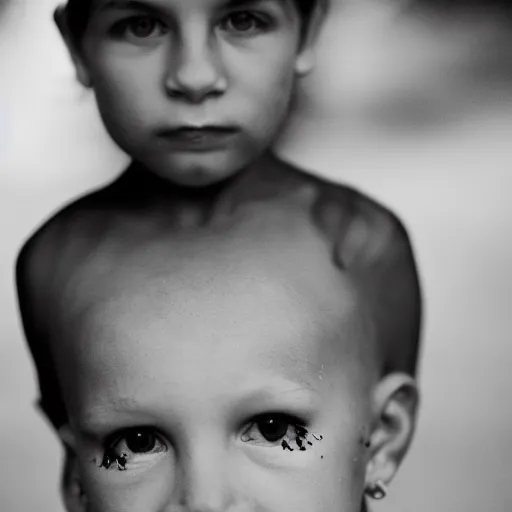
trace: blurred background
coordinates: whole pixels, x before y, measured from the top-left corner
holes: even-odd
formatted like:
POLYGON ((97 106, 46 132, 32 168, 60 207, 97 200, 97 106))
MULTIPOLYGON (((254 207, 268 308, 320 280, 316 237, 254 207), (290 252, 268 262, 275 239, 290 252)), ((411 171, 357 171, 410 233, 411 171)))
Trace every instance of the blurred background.
MULTIPOLYGON (((511 332, 512 274, 512 201, 508 200, 512 186, 512 21, 505 2, 449 0, 334 0, 319 46, 317 70, 303 84, 293 116, 278 148, 284 157, 316 172, 359 188, 398 212, 411 233, 423 279, 426 307, 421 379, 424 396, 416 439, 387 499, 374 505, 375 512, 510 512, 512 508, 512 345, 511 332)), ((0 251, 0 454, 0 510, 7 512, 63 512, 58 491, 61 452, 56 437, 34 407, 36 391, 33 368, 22 338, 14 291, 13 264, 18 248, 31 231, 65 202, 113 178, 124 167, 127 158, 114 147, 103 130, 91 95, 75 84, 73 71, 51 19, 56 0, 0 0, 0 251)))

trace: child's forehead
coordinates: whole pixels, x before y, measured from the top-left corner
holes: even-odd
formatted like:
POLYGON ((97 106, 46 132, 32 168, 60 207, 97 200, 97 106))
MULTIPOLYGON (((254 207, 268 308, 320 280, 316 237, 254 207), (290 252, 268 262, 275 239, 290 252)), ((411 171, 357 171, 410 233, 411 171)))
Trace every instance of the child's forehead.
MULTIPOLYGON (((229 250, 197 253, 192 257, 189 252, 164 259, 156 267, 153 252, 148 269, 139 257, 124 266, 121 272, 114 272, 109 281, 118 283, 100 291, 101 300, 85 305, 85 311, 64 334, 67 348, 57 356, 64 361, 79 361, 93 372, 86 380, 101 383, 100 375, 119 377, 111 368, 132 368, 130 378, 137 378, 152 372, 164 378, 172 364, 173 377, 181 382, 187 381, 186 375, 178 379, 182 366, 191 369, 192 375, 211 375, 213 383, 223 361, 230 361, 237 379, 247 374, 257 379, 259 375, 275 375, 297 380, 297 375, 315 375, 324 367, 338 367, 342 359, 353 364, 365 335, 353 290, 338 269, 331 269, 329 260, 320 257, 317 251, 297 253, 297 246, 275 242, 267 246, 249 242, 229 245, 229 250)), ((165 250, 160 249, 163 257, 171 254, 165 250)))
POLYGON ((111 293, 145 290, 150 294, 154 292, 168 296, 193 294, 215 296, 225 294, 228 289, 243 295, 245 291, 259 286, 272 296, 272 289, 287 289, 289 295, 327 305, 355 299, 355 288, 348 275, 332 261, 330 248, 311 226, 283 220, 270 225, 261 219, 262 215, 226 228, 170 234, 142 244, 125 248, 124 254, 117 250, 90 259, 88 267, 84 269, 83 282, 97 285, 96 295, 107 297, 111 293), (97 262, 111 259, 106 268, 108 279, 98 278, 97 262))
POLYGON ((217 383, 227 361, 232 362, 233 382, 247 374, 256 380, 275 378, 315 380, 323 369, 337 373, 341 365, 350 373, 371 357, 362 353, 372 335, 367 328, 356 289, 346 274, 334 264, 328 244, 304 222, 288 224, 286 219, 261 229, 262 218, 253 216, 251 222, 240 222, 233 228, 189 231, 127 248, 123 244, 114 250, 110 240, 107 252, 87 259, 88 263, 71 282, 72 294, 60 297, 60 321, 54 320, 52 343, 54 356, 60 368, 77 368, 83 386, 92 386, 90 396, 96 396, 99 389, 123 379, 127 397, 150 374, 159 376, 163 390, 178 384, 195 390, 195 379, 185 386, 190 376, 202 375, 217 383), (122 368, 130 368, 129 376, 118 372, 122 368), (180 373, 186 367, 190 372, 180 373))
POLYGON ((278 229, 274 232, 260 233, 256 230, 208 235, 189 235, 145 245, 130 251, 123 257, 113 256, 111 265, 105 266, 105 276, 98 272, 98 261, 105 260, 105 254, 97 260, 91 259, 88 268, 83 270, 79 279, 74 281, 73 289, 81 291, 74 297, 75 304, 64 301, 64 308, 89 313, 76 315, 70 325, 74 333, 83 330, 83 322, 106 325, 110 322, 129 323, 136 329, 145 329, 156 318, 179 318, 184 329, 193 328, 194 324, 203 328, 214 328, 218 331, 244 323, 255 325, 260 322, 274 325, 275 329, 294 330, 306 316, 310 325, 304 329, 320 330, 359 318, 359 303, 355 288, 345 274, 334 265, 325 246, 304 232, 289 236, 278 229))

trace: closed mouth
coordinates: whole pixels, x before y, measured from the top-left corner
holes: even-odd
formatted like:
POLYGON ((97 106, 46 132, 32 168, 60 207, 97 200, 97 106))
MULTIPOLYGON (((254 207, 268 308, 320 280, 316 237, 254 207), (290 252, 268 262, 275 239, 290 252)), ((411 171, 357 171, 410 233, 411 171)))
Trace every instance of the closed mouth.
POLYGON ((182 126, 175 128, 163 130, 157 133, 159 137, 164 139, 170 144, 178 150, 183 149, 183 150, 204 151, 222 149, 239 130, 235 127, 231 126, 203 125, 198 127, 194 126, 182 126))
POLYGON ((178 137, 182 136, 189 137, 207 135, 220 135, 233 134, 238 130, 232 126, 202 125, 204 126, 183 126, 175 128, 163 130, 159 132, 159 136, 170 137, 178 137))

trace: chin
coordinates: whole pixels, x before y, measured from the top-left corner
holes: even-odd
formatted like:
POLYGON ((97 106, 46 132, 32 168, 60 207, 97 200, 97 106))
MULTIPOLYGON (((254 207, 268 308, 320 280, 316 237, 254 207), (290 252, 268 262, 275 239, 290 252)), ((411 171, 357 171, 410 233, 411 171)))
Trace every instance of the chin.
POLYGON ((165 179, 178 185, 190 187, 205 187, 217 183, 234 176, 244 169, 250 163, 243 159, 233 159, 224 154, 217 155, 213 154, 206 154, 202 155, 198 155, 197 158, 182 158, 178 159, 174 158, 163 165, 151 166, 156 174, 165 179))
POLYGON ((177 185, 194 188, 205 187, 222 181, 236 174, 238 171, 227 172, 201 168, 196 168, 181 172, 177 172, 174 170, 166 170, 156 173, 161 177, 177 185))

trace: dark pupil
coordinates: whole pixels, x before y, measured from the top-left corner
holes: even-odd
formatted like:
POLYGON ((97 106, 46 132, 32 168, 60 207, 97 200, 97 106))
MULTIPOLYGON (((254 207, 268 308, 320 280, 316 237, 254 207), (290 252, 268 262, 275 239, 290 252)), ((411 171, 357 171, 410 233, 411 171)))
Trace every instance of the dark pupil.
POLYGON ((134 453, 145 453, 150 451, 154 448, 156 440, 154 435, 150 432, 138 431, 130 434, 126 436, 126 444, 130 451, 134 453))
POLYGON ((254 19, 250 14, 246 13, 234 13, 231 18, 232 24, 235 29, 242 31, 249 30, 253 27, 254 19))
POLYGON ((151 19, 146 17, 142 17, 134 20, 132 24, 132 29, 134 34, 139 37, 146 37, 151 34, 155 27, 155 22, 151 19))
POLYGON ((258 428, 260 432, 265 439, 270 442, 274 442, 278 441, 283 438, 286 434, 288 430, 288 423, 282 420, 274 419, 269 418, 258 422, 258 428))

